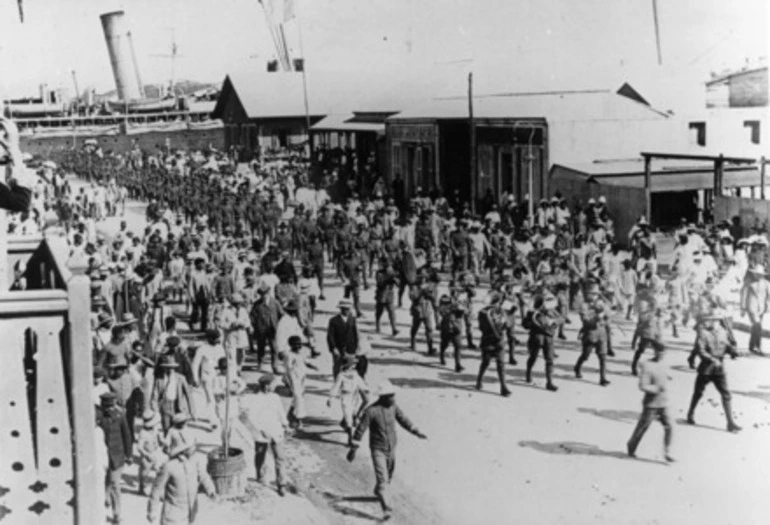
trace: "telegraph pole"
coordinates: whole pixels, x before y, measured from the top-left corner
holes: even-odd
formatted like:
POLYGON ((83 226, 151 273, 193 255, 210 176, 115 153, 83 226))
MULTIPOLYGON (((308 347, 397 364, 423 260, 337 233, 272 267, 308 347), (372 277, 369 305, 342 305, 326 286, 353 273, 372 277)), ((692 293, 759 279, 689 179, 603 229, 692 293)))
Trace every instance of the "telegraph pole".
POLYGON ((468 77, 468 97, 469 115, 470 159, 471 196, 471 209, 475 214, 477 195, 476 197, 477 171, 476 136, 474 116, 473 99, 473 72, 469 72, 468 77))

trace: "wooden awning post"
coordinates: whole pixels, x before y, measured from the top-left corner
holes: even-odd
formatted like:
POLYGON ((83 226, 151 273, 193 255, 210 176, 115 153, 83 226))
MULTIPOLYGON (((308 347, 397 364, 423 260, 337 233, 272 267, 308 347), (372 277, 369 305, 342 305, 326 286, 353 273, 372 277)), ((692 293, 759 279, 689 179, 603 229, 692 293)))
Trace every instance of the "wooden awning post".
POLYGON ((724 183, 723 182, 723 177, 724 159, 722 154, 716 159, 714 161, 715 170, 714 183, 715 181, 714 194, 716 196, 722 196, 724 183))
POLYGON ((645 190, 645 197, 646 201, 645 212, 647 221, 651 223, 652 222, 651 207, 651 156, 645 156, 645 176, 644 180, 645 190))

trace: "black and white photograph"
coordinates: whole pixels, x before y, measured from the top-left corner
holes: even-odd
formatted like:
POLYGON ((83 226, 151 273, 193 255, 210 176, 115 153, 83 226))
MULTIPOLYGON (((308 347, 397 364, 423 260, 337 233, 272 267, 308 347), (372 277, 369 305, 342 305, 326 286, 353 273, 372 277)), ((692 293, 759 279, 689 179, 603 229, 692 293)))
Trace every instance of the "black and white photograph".
POLYGON ((770 109, 768 79, 770 2, 756 0, 0 0, 0 525, 770 525, 770 109))

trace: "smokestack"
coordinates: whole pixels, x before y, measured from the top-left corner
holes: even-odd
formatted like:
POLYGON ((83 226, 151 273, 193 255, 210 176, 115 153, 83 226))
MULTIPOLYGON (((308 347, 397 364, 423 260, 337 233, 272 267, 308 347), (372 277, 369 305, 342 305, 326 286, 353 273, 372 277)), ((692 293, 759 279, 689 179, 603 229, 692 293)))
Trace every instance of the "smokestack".
POLYGON ((107 46, 119 99, 124 100, 143 99, 143 90, 140 81, 139 71, 133 49, 130 32, 126 26, 123 10, 102 14, 100 17, 107 46))

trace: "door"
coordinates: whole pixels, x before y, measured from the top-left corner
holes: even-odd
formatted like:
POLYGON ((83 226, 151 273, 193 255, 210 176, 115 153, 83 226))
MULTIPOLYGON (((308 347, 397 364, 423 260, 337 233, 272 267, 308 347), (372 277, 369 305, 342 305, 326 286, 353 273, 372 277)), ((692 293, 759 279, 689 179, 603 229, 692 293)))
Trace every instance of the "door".
POLYGON ((515 191, 514 176, 514 161, 513 154, 510 149, 506 148, 500 150, 499 156, 499 160, 500 186, 501 194, 507 192, 508 194, 515 193, 520 193, 520 191, 515 191))
POLYGON ((488 211, 483 204, 489 193, 496 199, 496 194, 498 186, 497 181, 497 171, 494 160, 494 151, 493 146, 486 144, 478 146, 476 197, 477 199, 477 207, 483 214, 488 211))

